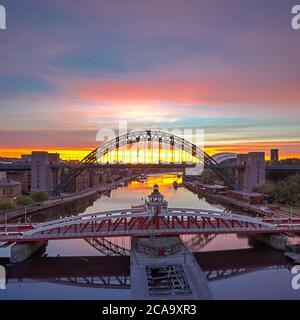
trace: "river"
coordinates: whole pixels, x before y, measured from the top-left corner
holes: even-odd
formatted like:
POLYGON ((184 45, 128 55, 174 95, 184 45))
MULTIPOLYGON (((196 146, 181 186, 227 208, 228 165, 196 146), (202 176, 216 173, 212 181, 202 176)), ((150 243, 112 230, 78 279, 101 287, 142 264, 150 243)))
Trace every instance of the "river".
MULTIPOLYGON (((0 258, 0 264, 5 265, 7 272, 6 290, 0 290, 0 299, 130 299, 129 260, 130 238, 112 238, 99 241, 67 240, 49 241, 43 253, 23 263, 12 265, 0 258), (112 255, 120 253, 125 256, 107 256, 107 251, 112 255)), ((209 283, 216 299, 300 299, 300 290, 293 290, 291 284, 291 266, 282 253, 269 248, 253 240, 249 236, 229 235, 206 236, 196 235, 182 236, 183 240, 195 254, 196 259, 208 277, 209 283)), ((42 214, 32 216, 32 221, 43 221, 58 216, 72 213, 89 212, 129 207, 133 205, 141 204, 145 196, 149 194, 154 184, 157 183, 170 206, 191 207, 197 207, 223 211, 225 207, 211 204, 184 188, 174 189, 172 184, 177 178, 176 174, 151 175, 145 183, 133 181, 122 187, 112 190, 110 194, 95 197, 75 205, 64 206, 64 208, 48 210, 42 214)))

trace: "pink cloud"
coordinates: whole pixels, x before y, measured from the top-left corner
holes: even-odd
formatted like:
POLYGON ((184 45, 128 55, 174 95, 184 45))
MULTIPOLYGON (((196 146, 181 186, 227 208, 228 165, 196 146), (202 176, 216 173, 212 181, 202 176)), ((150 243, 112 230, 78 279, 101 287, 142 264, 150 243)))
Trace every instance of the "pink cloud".
POLYGON ((241 109, 243 104, 257 104, 260 108, 259 104, 273 104, 271 107, 276 109, 276 104, 286 104, 288 108, 295 112, 299 112, 299 108, 293 104, 300 103, 300 92, 297 83, 293 82, 281 83, 268 83, 264 86, 256 85, 252 83, 239 83, 239 79, 228 79, 227 83, 225 82, 221 83, 217 81, 214 83, 202 81, 203 82, 179 82, 181 81, 158 82, 118 82, 79 81, 71 84, 71 94, 80 100, 87 103, 123 104, 158 103, 168 103, 188 105, 221 104, 240 104, 241 109))

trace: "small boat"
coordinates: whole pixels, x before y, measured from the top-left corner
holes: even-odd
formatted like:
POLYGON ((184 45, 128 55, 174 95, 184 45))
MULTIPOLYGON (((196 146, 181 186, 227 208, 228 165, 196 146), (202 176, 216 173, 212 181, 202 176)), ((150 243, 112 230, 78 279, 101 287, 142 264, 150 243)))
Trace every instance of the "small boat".
POLYGON ((147 181, 147 176, 143 174, 139 176, 138 175, 137 180, 138 182, 142 182, 142 183, 147 181))

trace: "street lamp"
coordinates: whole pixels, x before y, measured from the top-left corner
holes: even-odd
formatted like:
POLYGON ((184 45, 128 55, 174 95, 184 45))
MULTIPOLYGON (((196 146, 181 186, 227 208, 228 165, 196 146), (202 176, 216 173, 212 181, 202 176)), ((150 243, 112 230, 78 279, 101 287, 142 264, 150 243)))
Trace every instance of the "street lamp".
POLYGON ((7 214, 6 210, 4 210, 5 216, 5 232, 7 232, 7 214))

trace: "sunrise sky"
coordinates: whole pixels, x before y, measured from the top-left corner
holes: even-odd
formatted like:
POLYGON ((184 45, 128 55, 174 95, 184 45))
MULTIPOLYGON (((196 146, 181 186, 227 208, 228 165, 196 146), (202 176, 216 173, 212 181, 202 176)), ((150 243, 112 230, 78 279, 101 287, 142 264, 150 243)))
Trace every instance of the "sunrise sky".
POLYGON ((7 30, 0 30, 0 156, 19 156, 32 150, 51 150, 60 152, 64 158, 80 158, 98 145, 96 134, 101 127, 118 127, 118 120, 128 120, 131 128, 205 128, 205 146, 210 153, 229 151, 235 152, 264 151, 269 155, 269 148, 278 147, 283 157, 300 156, 300 32, 291 28, 291 8, 299 1, 283 0, 95 0, 78 1, 70 0, 0 0, 7 10, 7 30))

